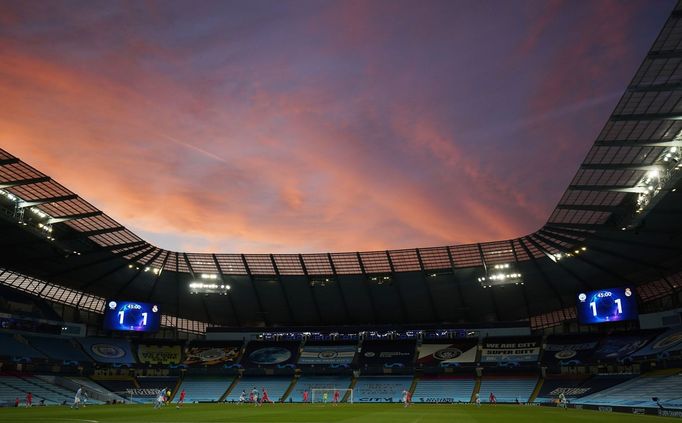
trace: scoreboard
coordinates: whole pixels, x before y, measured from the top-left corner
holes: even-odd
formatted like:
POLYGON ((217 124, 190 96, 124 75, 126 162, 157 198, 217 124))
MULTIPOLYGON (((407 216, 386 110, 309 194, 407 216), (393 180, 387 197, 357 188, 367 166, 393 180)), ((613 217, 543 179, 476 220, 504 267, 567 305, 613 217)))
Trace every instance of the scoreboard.
POLYGON ((107 300, 104 316, 104 329, 109 330, 144 332, 155 332, 159 330, 160 322, 160 311, 158 305, 149 303, 127 301, 107 300))
POLYGON ((579 322, 583 324, 592 324, 633 320, 638 319, 637 303, 634 289, 627 287, 591 291, 578 294, 577 303, 577 313, 579 322))

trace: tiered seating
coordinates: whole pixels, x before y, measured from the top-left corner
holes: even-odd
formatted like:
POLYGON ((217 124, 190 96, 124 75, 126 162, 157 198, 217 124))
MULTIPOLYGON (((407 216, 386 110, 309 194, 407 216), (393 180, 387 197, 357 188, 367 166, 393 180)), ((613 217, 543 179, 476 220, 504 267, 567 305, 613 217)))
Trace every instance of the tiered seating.
POLYGON ((245 390, 248 395, 254 387, 261 393, 264 386, 270 399, 274 402, 279 402, 291 384, 292 379, 288 377, 242 377, 227 398, 227 401, 237 401, 242 391, 245 390))
POLYGON ((117 402, 126 400, 122 396, 114 393, 106 389, 101 385, 87 378, 81 377, 68 377, 66 378, 78 385, 82 386, 88 393, 91 398, 92 398, 94 394, 99 394, 100 398, 104 399, 106 401, 116 400, 117 402))
POLYGON ((149 403, 155 400, 159 391, 163 389, 173 391, 177 382, 177 377, 153 377, 141 376, 136 378, 140 387, 133 391, 133 401, 140 403, 149 403))
POLYGON ((538 381, 538 377, 508 377, 484 376, 481 381, 479 394, 482 402, 486 402, 491 392, 495 395, 497 402, 505 402, 512 403, 517 400, 522 403, 528 401, 538 381))
POLYGON ((218 401, 220 398, 226 391, 232 382, 232 378, 205 378, 185 377, 179 389, 186 391, 186 402, 209 402, 218 401))
POLYGON ((16 359, 46 359, 45 355, 36 350, 27 343, 23 337, 7 333, 0 333, 0 345, 2 345, 0 355, 16 359))
POLYGON ((89 362, 93 361, 81 350, 80 346, 73 344, 77 341, 73 340, 55 337, 33 336, 27 336, 26 338, 35 349, 43 353, 53 360, 83 362, 89 362))
MULTIPOLYGON (((303 398, 303 393, 306 389, 312 396, 312 389, 342 389, 344 390, 349 388, 351 380, 350 376, 311 376, 303 375, 298 381, 290 395, 291 400, 294 402, 301 402, 303 398)), ((345 394, 345 390, 341 394, 345 394)))
MULTIPOLYGON (((594 375, 583 382, 580 386, 582 388, 586 388, 586 393, 580 397, 583 398, 610 388, 634 378, 636 376, 629 374, 608 374, 606 375, 594 375)), ((579 400, 574 402, 580 402, 579 400)))
POLYGON ((418 383, 412 397, 413 402, 469 402, 475 385, 475 379, 471 377, 433 376, 423 376, 418 383))
POLYGON ((107 390, 123 397, 127 399, 130 398, 128 392, 137 388, 137 386, 132 378, 126 378, 124 379, 94 379, 96 382, 107 390))
POLYGON ((398 376, 363 376, 358 379, 354 389, 354 402, 400 402, 402 398, 402 392, 409 389, 412 383, 412 377, 398 376))
POLYGON ((11 376, 0 377, 0 383, 13 389, 15 393, 11 400, 17 397, 16 392, 21 392, 20 400, 24 399, 27 392, 31 392, 34 399, 34 404, 38 404, 41 400, 45 400, 45 404, 60 404, 66 401, 67 403, 73 400, 74 393, 59 386, 51 384, 45 381, 35 377, 27 377, 23 378, 11 376))
POLYGON ((592 392, 592 389, 588 386, 581 386, 586 382, 587 376, 566 376, 568 377, 558 376, 554 377, 550 376, 545 378, 539 393, 534 402, 543 403, 549 403, 557 400, 560 393, 564 393, 565 397, 570 400, 584 396, 592 392))
POLYGON ((14 404, 16 398, 18 398, 23 406, 25 398, 26 393, 12 386, 8 385, 4 383, 5 377, 0 377, 0 404, 14 404))
POLYGON ((575 401, 582 404, 605 405, 631 406, 636 407, 654 407, 657 405, 652 401, 652 397, 658 397, 662 405, 667 408, 682 408, 682 375, 676 375, 668 376, 638 377, 585 397, 575 401))
POLYGON ((46 301, 38 297, 4 286, 0 286, 0 311, 16 316, 24 316, 34 318, 51 320, 57 322, 62 320, 60 315, 56 313, 53 307, 46 301))

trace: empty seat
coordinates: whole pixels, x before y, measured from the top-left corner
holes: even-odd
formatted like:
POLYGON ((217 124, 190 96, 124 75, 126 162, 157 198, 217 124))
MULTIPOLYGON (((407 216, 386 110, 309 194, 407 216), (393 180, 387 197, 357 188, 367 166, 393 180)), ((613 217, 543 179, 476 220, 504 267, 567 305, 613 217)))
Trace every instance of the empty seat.
POLYGON ((413 402, 469 402, 475 385, 475 379, 472 377, 460 378, 452 377, 434 377, 424 376, 418 383, 412 397, 413 402))
POLYGON ((290 395, 291 400, 294 402, 302 402, 303 398, 303 393, 306 389, 309 393, 309 400, 312 401, 312 395, 313 389, 335 389, 344 390, 340 393, 342 399, 351 382, 351 376, 311 376, 305 375, 300 377, 290 395))
POLYGON ((498 378, 493 376, 488 378, 484 376, 481 381, 480 390, 480 397, 482 402, 486 402, 491 392, 495 395, 497 402, 502 402, 513 403, 518 399, 519 402, 527 402, 534 390, 537 384, 538 378, 524 378, 502 377, 498 378))
POLYGON ((354 390, 354 402, 400 402, 403 396, 402 392, 409 389, 412 383, 412 377, 398 376, 361 376, 356 383, 354 390))
POLYGON ((179 389, 187 391, 186 392, 185 402, 209 402, 218 401, 228 388, 233 381, 233 377, 215 378, 208 377, 204 378, 198 377, 185 377, 179 389))
POLYGON ((682 375, 670 375, 672 376, 637 377, 591 395, 586 396, 575 401, 582 404, 627 406, 638 407, 655 407, 656 403, 652 401, 652 397, 658 397, 662 405, 667 408, 682 408, 682 375))
POLYGON ((34 348, 48 356, 48 358, 55 360, 65 361, 88 362, 92 361, 72 339, 66 339, 54 337, 31 336, 26 338, 34 348))

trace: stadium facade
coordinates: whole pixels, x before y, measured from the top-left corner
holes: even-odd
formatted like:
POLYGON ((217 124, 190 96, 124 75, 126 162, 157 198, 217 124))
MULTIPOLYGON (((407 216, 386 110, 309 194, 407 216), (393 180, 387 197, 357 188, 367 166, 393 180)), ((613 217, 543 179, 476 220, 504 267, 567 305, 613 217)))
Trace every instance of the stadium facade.
POLYGON ((473 244, 399 250, 311 254, 205 254, 168 251, 147 242, 72 191, 5 150, 0 152, 0 206, 2 210, 0 252, 5 284, 17 274, 72 290, 49 298, 100 313, 104 307, 102 299, 112 297, 155 301, 164 305, 167 325, 202 331, 207 325, 248 326, 457 323, 529 320, 534 329, 574 319, 575 292, 615 286, 635 286, 643 303, 672 294, 682 283, 680 237, 682 191, 677 190, 681 179, 682 121, 679 16, 678 8, 673 12, 543 228, 531 234, 514 239, 473 244), (188 296, 192 282, 231 287, 229 296, 188 296))
POLYGON ((213 254, 169 251, 152 245, 72 191, 7 151, 0 150, 0 288, 3 298, 0 363, 9 374, 0 375, 0 401, 31 390, 52 404, 67 400, 76 386, 89 386, 94 401, 150 401, 160 387, 189 391, 191 401, 234 401, 251 386, 267 387, 273 400, 299 401, 308 389, 342 389, 357 402, 397 402, 408 387, 418 402, 470 402, 479 393, 495 392, 500 402, 549 403, 562 394, 585 407, 682 408, 682 386, 679 369, 682 358, 682 332, 679 305, 682 283, 682 5, 677 5, 546 223, 534 233, 508 240, 401 250, 307 254, 213 254), (148 313, 160 313, 161 332, 126 336, 102 328, 102 315, 113 310, 124 326, 124 311, 133 310, 147 324, 148 313), (577 324, 582 302, 587 313, 608 323, 604 326, 577 324), (119 301, 130 301, 133 308, 119 309, 119 301), (619 321, 624 309, 633 318, 619 321), (661 391, 661 404, 650 396, 661 391), (615 311, 601 309, 606 300, 615 311))

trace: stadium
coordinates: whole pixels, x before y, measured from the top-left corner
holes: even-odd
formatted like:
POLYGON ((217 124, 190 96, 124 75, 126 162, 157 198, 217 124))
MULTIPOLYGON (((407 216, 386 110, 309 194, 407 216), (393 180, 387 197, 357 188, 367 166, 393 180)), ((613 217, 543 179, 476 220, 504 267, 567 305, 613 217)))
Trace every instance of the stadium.
MULTIPOLYGON (((209 3, 190 11, 187 2, 169 2, 117 14, 122 3, 82 4, 81 10, 64 12, 57 1, 47 11, 30 2, 0 2, 0 96, 8 100, 0 109, 0 420, 22 422, 331 422, 668 421, 682 417, 682 13, 682 2, 562 4, 492 2, 478 11, 474 4, 432 1, 417 9, 415 3, 285 2, 292 10, 266 3, 209 3), (125 41, 140 62, 118 62, 112 49, 99 71, 112 81, 137 66, 150 70, 151 78, 125 82, 126 90, 67 74, 57 63, 65 54, 89 61, 93 51, 77 50, 90 42, 100 51, 111 39, 83 36, 113 19, 115 39, 164 19, 165 8, 183 12, 169 32, 210 43, 196 15, 204 12, 215 29, 253 34, 300 18, 307 45, 320 41, 308 33, 326 32, 337 18, 352 29, 351 47, 336 39, 332 67, 346 76, 344 64, 375 36, 381 41, 377 62, 398 60, 388 52, 393 39, 407 50, 425 51, 425 67, 441 65, 428 50, 428 29, 404 23, 466 9, 487 19, 506 9, 553 12, 532 18, 540 34, 564 19, 590 20, 586 9, 598 4, 609 19, 630 13, 615 29, 595 18, 600 37, 618 31, 604 55, 616 57, 603 78, 620 83, 616 73, 630 72, 616 95, 569 84, 563 95, 587 92, 580 106, 546 114, 519 127, 500 126, 525 138, 537 124, 558 129, 541 137, 559 140, 562 124, 589 130, 595 107, 612 109, 582 147, 569 133, 557 156, 534 159, 534 144, 512 145, 521 161, 513 163, 526 180, 558 184, 551 172, 555 162, 570 167, 570 183, 535 200, 552 204, 540 228, 522 236, 419 248, 370 248, 385 239, 412 242, 407 229, 377 224, 374 231, 347 227, 330 219, 329 252, 312 252, 319 244, 277 243, 280 227, 270 226, 276 219, 293 231, 294 221, 322 237, 326 230, 304 211, 291 218, 268 211, 263 240, 243 248, 260 252, 222 253, 203 242, 195 251, 183 238, 209 238, 223 228, 210 207, 224 196, 234 203, 224 218, 236 226, 238 201, 255 214, 272 200, 264 193, 232 197, 246 180, 236 174, 214 186, 215 175, 199 178, 204 161, 189 174, 173 160, 163 187, 154 158, 164 159, 166 151, 147 149, 143 136, 132 141, 140 158, 126 157, 114 173, 105 160, 86 170, 88 146, 71 149, 68 138, 81 136, 77 127, 30 145, 27 136, 60 123, 65 113, 85 116, 105 104, 106 116, 95 122, 81 119, 91 143, 113 160, 123 149, 115 119, 137 120, 138 104, 128 104, 133 112, 114 115, 119 96, 150 108, 143 118, 155 126, 153 110, 135 92, 167 84, 166 66, 199 71, 172 54, 191 50, 178 35, 169 48, 156 50, 138 39, 125 41), (141 197, 155 191, 169 193, 164 204, 138 201, 106 176, 130 177, 141 197), (46 108, 45 104, 67 93, 82 98, 88 84, 114 97, 46 108), (618 61, 619 46, 635 40, 647 49, 631 70, 618 61), (162 213, 178 215, 179 204, 189 204, 193 215, 182 222, 186 230, 168 229, 162 213), (402 23, 381 35, 363 30, 367 22, 373 28, 402 23), (311 9, 323 24, 308 25, 303 9, 311 9), (44 40, 47 47, 42 58, 27 58, 44 40), (97 141, 95 127, 112 133, 112 140, 97 141), (151 173, 142 180, 132 173, 139 163, 151 173), (344 249, 346 240, 367 240, 354 249, 344 249), (75 29, 62 38, 57 29, 73 24, 75 29), (203 236, 191 228, 192 223, 210 228, 203 236), (190 193, 182 183, 192 178, 196 191, 190 193), (27 115, 35 125, 18 130, 27 115), (80 197, 83 188, 97 200, 80 197), (48 156, 66 151, 57 161, 48 156), (276 19, 262 11, 276 10, 276 19)), ((355 163, 341 154, 323 166, 340 161, 349 173, 376 170, 383 182, 415 169, 403 162, 395 172, 355 163)), ((355 196, 333 214, 371 220, 378 203, 355 196)), ((209 151, 211 143, 189 143, 165 136, 166 144, 227 167, 227 160, 209 151)), ((320 105, 269 101, 293 114, 273 118, 278 132, 292 116, 314 112, 320 105)), ((446 229, 431 208, 421 208, 413 217, 438 239, 446 229)), ((446 154, 452 146, 423 140, 415 129, 416 147, 446 154)), ((247 173, 270 177, 267 162, 253 159, 247 173)), ((258 102, 264 94, 236 88, 238 102, 258 102)), ((520 220, 510 216, 504 234, 524 231, 520 220)), ((472 237, 496 234, 492 217, 472 237)), ((220 112, 194 104, 191 119, 220 112)), ((163 111, 160 116, 171 125, 191 125, 183 120, 163 111)), ((255 131, 250 120, 232 108, 237 123, 255 131)), ((317 83, 317 74, 303 72, 303 88, 317 83)), ((266 38, 273 43, 295 31, 294 26, 266 38)), ((495 38, 511 30, 498 15, 495 38)), ((264 45, 242 40, 248 57, 264 45)), ((498 58, 505 74, 522 65, 498 58)), ((307 163, 290 160, 282 165, 307 172, 307 163)), ((462 188, 483 201, 486 194, 473 185, 462 188)), ((312 172, 307 175, 319 185, 329 176, 312 172)), ((465 170, 470 174, 484 174, 482 162, 465 170)), ((255 66, 288 68, 275 60, 255 66)), ((286 180, 291 174, 276 171, 273 180, 286 180)), ((382 152, 397 163, 400 151, 382 152)), ((471 216, 492 216, 480 206, 471 216)), ((453 199, 464 210, 470 198, 453 199)), ((430 170, 413 166, 425 180, 430 170)), ((294 195, 292 210, 300 210, 300 199, 294 195)), ((596 68, 579 65, 592 78, 596 68)), ((465 36, 467 46, 483 39, 465 36)), ((498 181, 498 195, 510 187, 498 181)), ((183 102, 181 95, 160 103, 183 102)), ((417 194, 403 202, 421 203, 417 194)), ((131 122, 130 133, 143 130, 131 122)), ((361 155, 374 150, 364 144, 361 155)), ((527 60, 534 47, 527 43, 527 60)))

